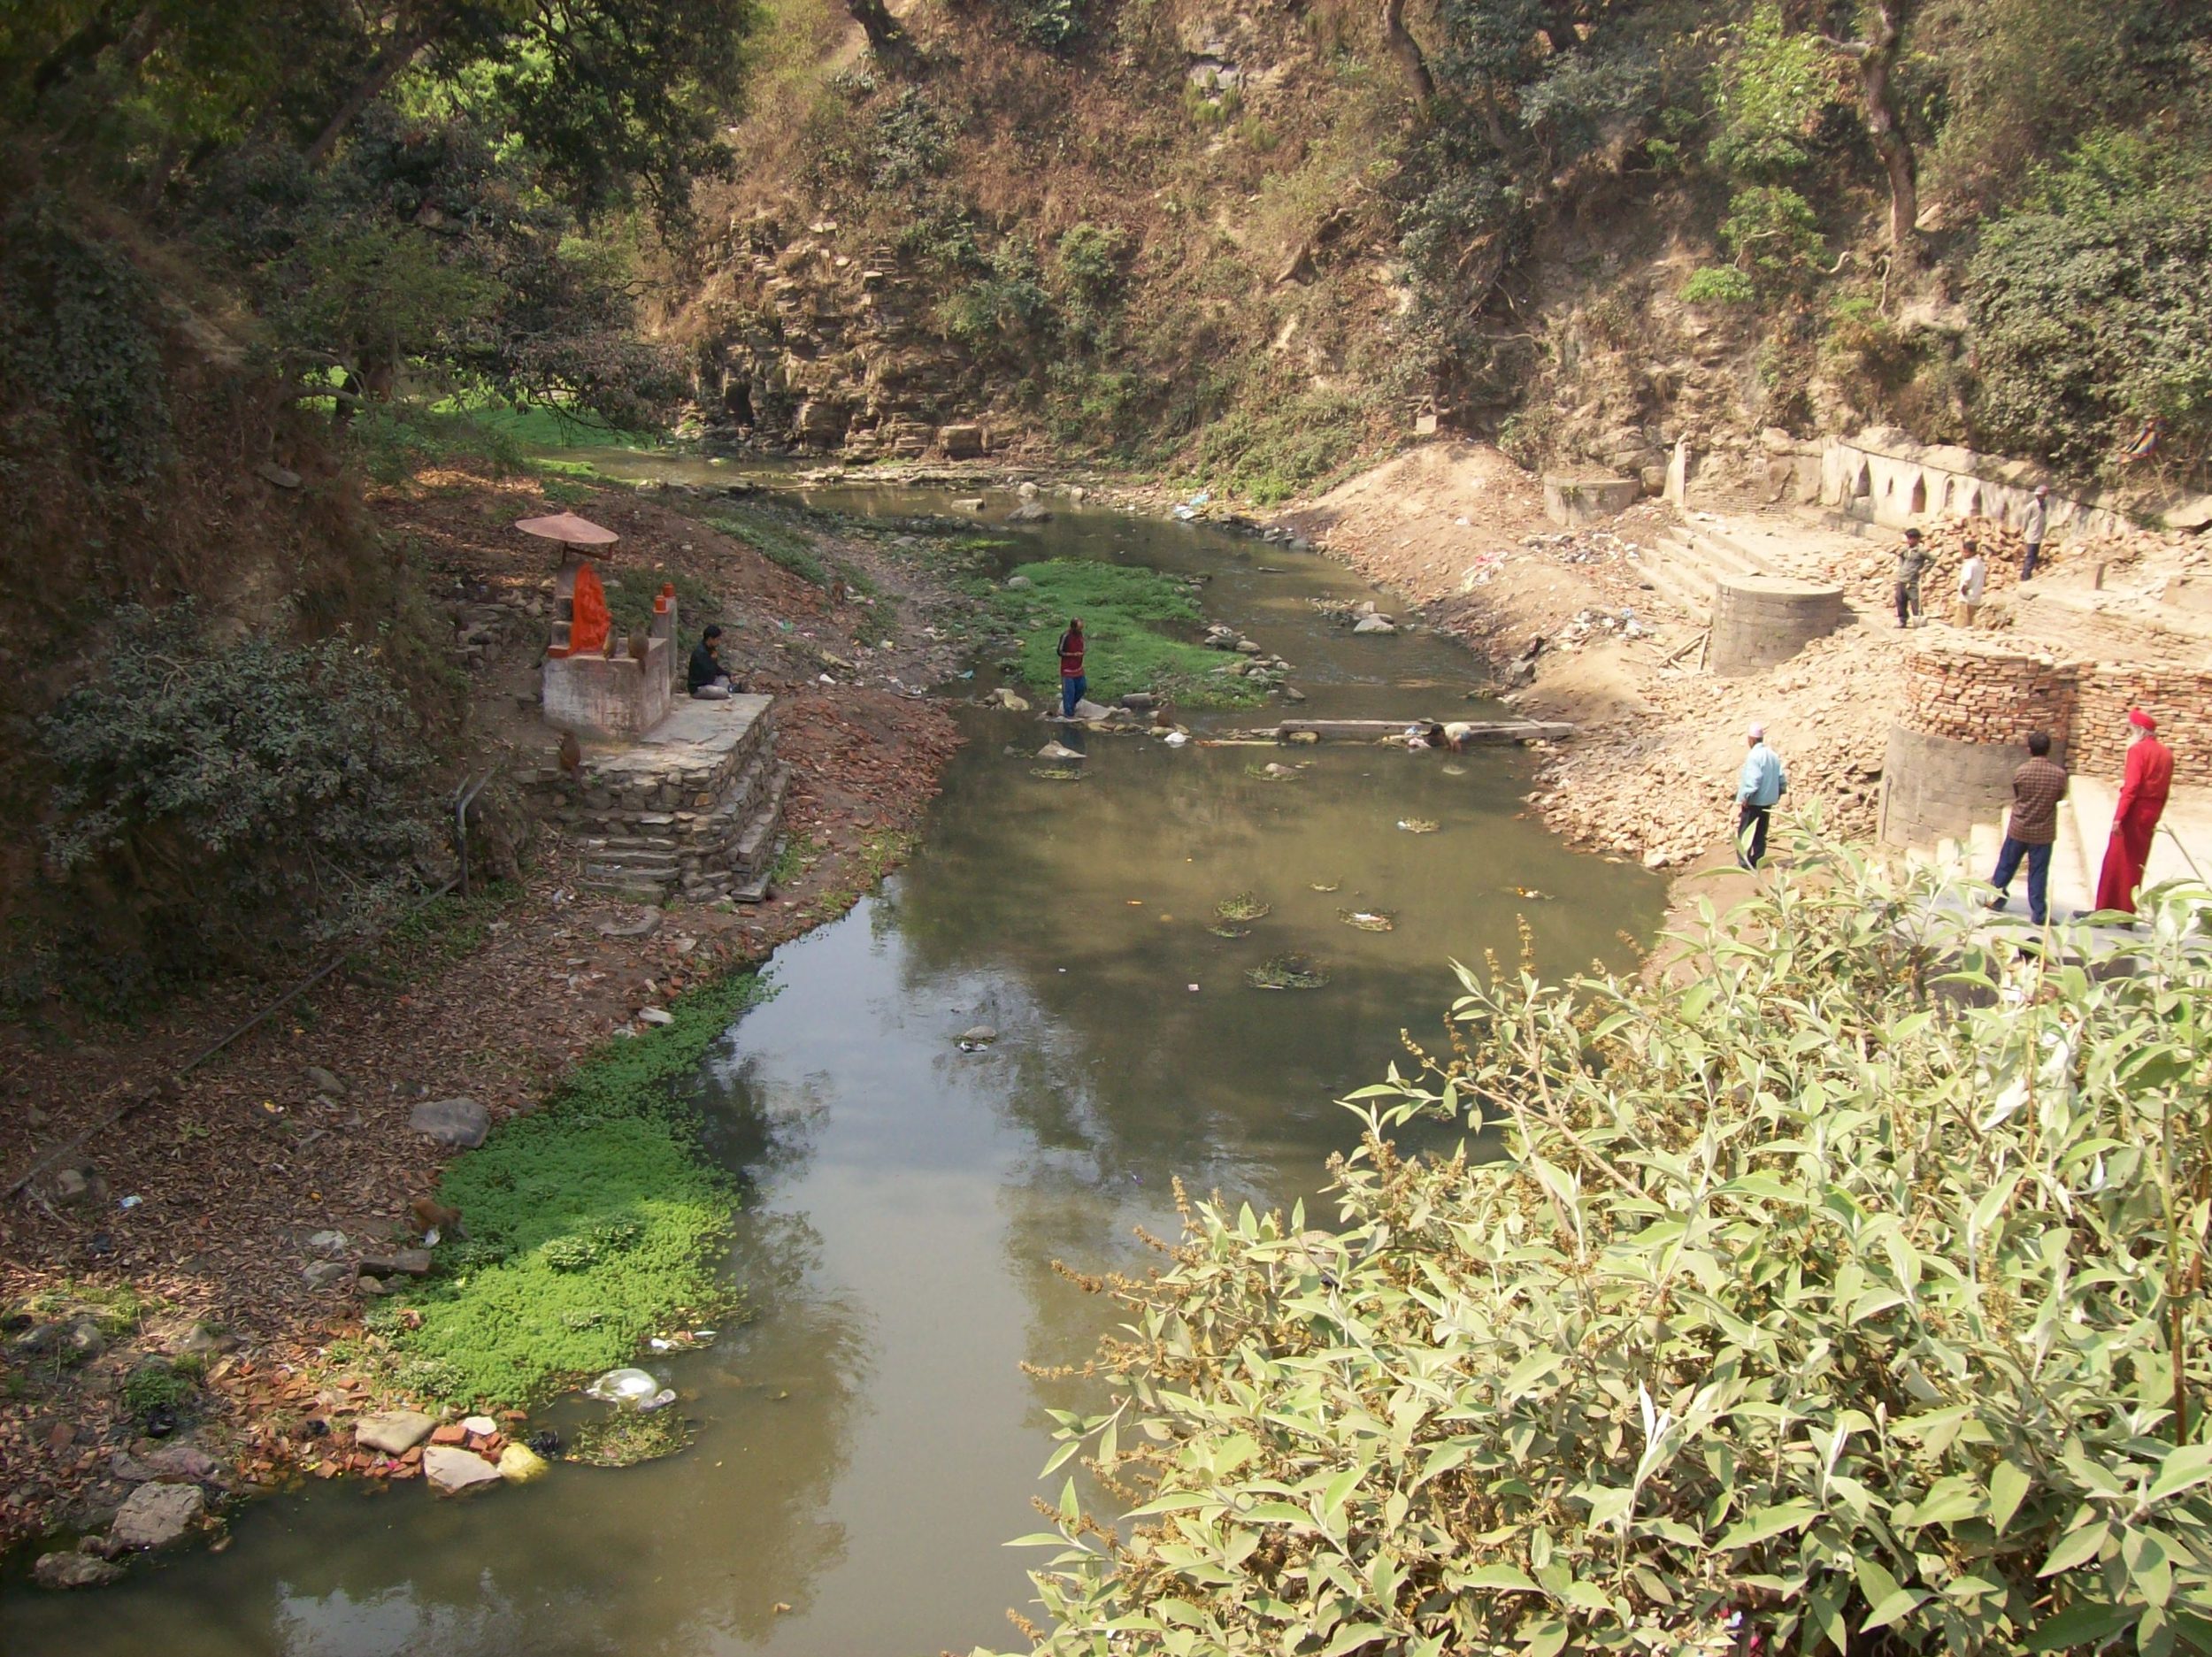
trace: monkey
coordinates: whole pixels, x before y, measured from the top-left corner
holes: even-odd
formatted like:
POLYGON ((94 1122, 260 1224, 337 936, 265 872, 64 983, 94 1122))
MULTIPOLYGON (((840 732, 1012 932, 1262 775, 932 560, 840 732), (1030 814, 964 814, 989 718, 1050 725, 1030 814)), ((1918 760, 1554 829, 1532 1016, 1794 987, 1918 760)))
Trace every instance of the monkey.
POLYGON ((410 1203, 410 1212, 419 1230, 426 1234, 436 1231, 464 1238, 467 1237, 461 1209, 439 1203, 428 1196, 414 1198, 410 1203))
POLYGON ((643 632, 634 632, 628 635, 627 648, 630 658, 642 664, 647 659, 649 652, 650 635, 643 632))
POLYGON ((581 756, 580 746, 572 732, 563 732, 558 747, 557 756, 559 767, 573 780, 579 777, 581 756))

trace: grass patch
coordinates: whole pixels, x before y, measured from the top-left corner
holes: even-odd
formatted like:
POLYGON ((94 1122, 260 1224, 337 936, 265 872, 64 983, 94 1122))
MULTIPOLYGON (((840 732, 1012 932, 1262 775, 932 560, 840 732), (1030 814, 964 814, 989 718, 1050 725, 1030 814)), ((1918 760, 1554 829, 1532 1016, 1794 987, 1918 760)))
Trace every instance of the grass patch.
POLYGON ((1248 706, 1263 701, 1261 687, 1217 672, 1226 659, 1222 653, 1170 635, 1162 627, 1200 622, 1201 610, 1182 585, 1152 570, 1079 560, 1054 560, 1022 565, 1018 572, 1033 584, 1025 589, 995 588, 985 600, 988 626, 1020 637, 1015 671, 1042 695, 1058 694, 1057 641, 1070 617, 1081 617, 1087 638, 1087 676, 1092 699, 1109 702, 1133 692, 1148 691, 1198 706, 1248 706))
POLYGON ((449 397, 429 405, 432 415, 465 418, 480 431, 515 449, 556 449, 580 447, 610 447, 656 450, 668 447, 663 434, 615 427, 546 403, 530 402, 518 407, 503 403, 476 403, 449 397))
POLYGON ((524 894, 519 883, 485 879, 475 885, 467 899, 450 894, 433 900, 406 913, 365 954, 358 965, 381 977, 411 983, 421 981, 479 948, 488 939, 490 923, 512 908, 524 894))
POLYGON ((155 1360, 141 1364, 125 1377, 121 1390, 125 1403, 134 1415, 142 1415, 157 1408, 175 1409, 184 1405, 196 1391, 194 1379, 164 1360, 155 1360))
POLYGON ((18 1309, 43 1322, 77 1316, 90 1316, 104 1334, 111 1339, 135 1332, 148 1312, 157 1308, 162 1302, 143 1297, 128 1284, 100 1285, 68 1279, 35 1293, 21 1302, 18 1309))
POLYGON ((1216 906, 1216 913, 1222 920, 1234 922, 1256 920, 1267 917, 1272 907, 1248 892, 1238 894, 1219 901, 1216 906))
POLYGON ((389 1339, 398 1382, 447 1404, 526 1405, 567 1381, 628 1362, 649 1334, 728 1308, 736 1292, 716 1276, 711 1259, 735 1212, 734 1192, 699 1153, 693 1124, 671 1092, 737 1014, 764 998, 757 974, 742 973, 682 998, 671 1008, 675 1021, 635 1038, 610 1040, 534 1115, 510 1121, 480 1148, 457 1159, 441 1180, 441 1199, 463 1210, 469 1236, 440 1247, 441 1274, 380 1306, 374 1321, 389 1339))
POLYGON ((813 585, 827 588, 833 579, 832 572, 818 555, 814 541, 776 514, 761 509, 737 507, 703 515, 703 520, 723 533, 745 543, 773 563, 813 585))

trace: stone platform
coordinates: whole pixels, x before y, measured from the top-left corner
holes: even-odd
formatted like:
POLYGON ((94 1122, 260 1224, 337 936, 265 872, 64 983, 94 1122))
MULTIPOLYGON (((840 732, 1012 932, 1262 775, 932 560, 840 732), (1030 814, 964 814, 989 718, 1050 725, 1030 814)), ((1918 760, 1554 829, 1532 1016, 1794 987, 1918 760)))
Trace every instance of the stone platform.
POLYGON ((574 778, 552 765, 538 771, 527 783, 531 803, 541 817, 557 824, 582 855, 584 886, 651 901, 679 895, 703 901, 740 895, 760 882, 774 856, 791 768, 775 758, 772 698, 747 694, 722 702, 680 701, 652 729, 630 742, 586 747, 574 778))

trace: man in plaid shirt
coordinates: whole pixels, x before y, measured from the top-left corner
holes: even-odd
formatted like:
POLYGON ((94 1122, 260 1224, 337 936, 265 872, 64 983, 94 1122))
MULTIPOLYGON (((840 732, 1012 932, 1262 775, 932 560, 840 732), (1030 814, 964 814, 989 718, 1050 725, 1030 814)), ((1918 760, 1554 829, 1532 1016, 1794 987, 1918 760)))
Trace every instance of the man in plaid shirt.
POLYGON ((2068 793, 2069 779, 2065 770, 2049 758, 2051 738, 2039 730, 2028 737, 2029 759, 2016 769, 2012 783, 2013 803, 1993 881, 1997 892, 1991 907, 2002 910, 2008 903, 2009 886, 2024 858, 2028 865, 2027 890, 2031 919, 2039 925, 2047 921, 2048 871, 2056 834, 2056 807, 2068 793))

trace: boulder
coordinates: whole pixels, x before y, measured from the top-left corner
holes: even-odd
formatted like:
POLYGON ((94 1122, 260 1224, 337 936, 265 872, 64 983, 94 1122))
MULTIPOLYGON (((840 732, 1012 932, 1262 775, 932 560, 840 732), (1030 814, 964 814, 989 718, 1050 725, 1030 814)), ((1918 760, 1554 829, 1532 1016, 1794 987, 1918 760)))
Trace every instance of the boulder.
POLYGON ((383 1277, 403 1274, 418 1277, 427 1276, 433 1268, 433 1257, 429 1250, 422 1248, 401 1248, 377 1253, 365 1253, 358 1262, 357 1272, 363 1275, 383 1277))
POLYGON ((1016 574, 1009 579, 1004 585, 1009 591, 1026 590, 1033 587, 1033 581, 1025 575, 1016 574))
POLYGON ((343 1097, 349 1091, 345 1083, 332 1071, 321 1066, 309 1065, 303 1070, 303 1078, 312 1091, 335 1097, 343 1097))
POLYGON ((363 1416, 353 1427, 356 1446, 399 1457, 426 1438, 438 1424, 434 1417, 418 1411, 398 1409, 363 1416))
POLYGON ((155 1480, 193 1482, 209 1479, 218 1473, 220 1466, 212 1457, 196 1446, 186 1444, 165 1445, 137 1459, 149 1476, 155 1480))
POLYGON ((999 1037, 995 1027, 986 1024, 978 1024, 968 1029, 956 1039, 961 1041, 985 1044, 995 1042, 999 1037))
POLYGON ((410 1117, 411 1130, 440 1142, 460 1148, 472 1148, 482 1144, 491 1124, 488 1109, 472 1098, 458 1096, 442 1100, 425 1101, 416 1106, 410 1117))
POLYGON ((1113 718, 1116 710, 1104 706, 1087 698, 1078 700, 1073 710, 1073 717, 1086 723, 1097 723, 1113 718))
POLYGON ((977 457, 984 454, 987 446, 987 435, 979 425, 964 423, 946 426, 940 428, 937 433, 938 445, 948 458, 956 460, 977 457))
POLYGON ((1009 513, 1007 521, 1010 523, 1040 523, 1050 520, 1054 514, 1037 499, 1028 498, 1022 501, 1009 513))
POLYGON ((1370 615, 1362 618, 1354 626, 1353 631, 1356 634, 1377 635, 1394 633, 1397 630, 1394 625, 1385 618, 1376 615, 1370 615))
POLYGON ((951 503, 956 510, 975 513, 980 513, 985 510, 986 502, 984 497, 964 497, 955 499, 951 503))
POLYGON ((482 1485, 502 1482, 502 1475, 495 1465, 471 1451, 445 1446, 434 1446, 425 1450, 422 1461, 424 1477, 433 1487, 449 1493, 460 1493, 482 1485))
POLYGON ((204 1496, 197 1486, 193 1484, 150 1483, 139 1485, 124 1502, 111 1529, 111 1537, 120 1548, 153 1551, 173 1546, 196 1527, 205 1510, 204 1496))
POLYGON ((42 1554, 34 1565, 33 1580, 41 1588, 59 1591, 103 1586, 118 1580, 123 1574, 120 1568, 103 1559, 81 1553, 68 1552, 42 1554))
POLYGON ((526 1484, 542 1477, 549 1469, 549 1463, 522 1443, 510 1443, 501 1451, 496 1469, 502 1478, 509 1483, 526 1484))
POLYGON ((1050 762, 1081 761, 1087 756, 1082 753, 1054 740, 1047 743, 1037 752, 1036 758, 1050 762))
POLYGON ((310 1265, 302 1271, 302 1277, 311 1290, 320 1290, 353 1274, 353 1270, 342 1261, 321 1261, 310 1265))

